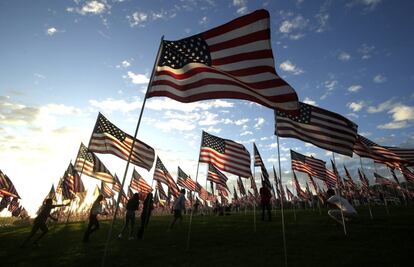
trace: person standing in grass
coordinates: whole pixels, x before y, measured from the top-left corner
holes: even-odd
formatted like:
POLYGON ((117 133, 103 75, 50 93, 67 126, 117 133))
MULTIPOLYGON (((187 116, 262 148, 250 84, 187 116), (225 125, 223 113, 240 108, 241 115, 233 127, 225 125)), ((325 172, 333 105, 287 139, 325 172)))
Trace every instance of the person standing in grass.
POLYGON ((271 194, 270 190, 266 185, 264 181, 262 181, 262 186, 259 191, 261 200, 262 216, 262 221, 264 221, 265 217, 265 209, 267 210, 268 216, 268 220, 271 221, 271 205, 270 203, 272 195, 271 194))
POLYGON ((173 205, 173 209, 174 217, 169 227, 169 230, 171 230, 175 224, 178 219, 180 220, 180 225, 182 221, 182 213, 185 209, 185 189, 181 189, 180 194, 180 195, 175 201, 173 205))
POLYGON ((150 191, 150 193, 148 193, 144 201, 142 210, 141 215, 141 224, 137 234, 137 239, 143 239, 144 231, 147 226, 149 222, 150 217, 153 209, 153 195, 150 191))
POLYGON ((97 218, 99 214, 103 215, 108 214, 102 210, 102 205, 101 203, 103 199, 103 195, 99 195, 95 201, 94 202, 90 210, 89 221, 89 223, 86 231, 83 238, 83 242, 89 242, 89 238, 90 234, 99 229, 99 222, 97 218))
POLYGON ((36 233, 39 229, 43 232, 35 239, 33 245, 38 246, 38 242, 43 236, 47 234, 48 230, 48 228, 46 224, 47 219, 50 218, 55 221, 59 220, 57 218, 50 215, 52 209, 56 208, 57 207, 67 206, 70 204, 63 204, 53 205, 53 201, 51 198, 47 198, 44 203, 40 209, 40 211, 37 217, 35 218, 33 226, 30 234, 25 240, 21 246, 22 247, 24 247, 36 233))
POLYGON ((343 223, 342 220, 342 213, 345 221, 348 221, 357 216, 357 213, 353 206, 344 198, 339 195, 336 195, 334 190, 332 189, 328 189, 327 194, 328 199, 327 200, 328 206, 332 207, 333 209, 328 210, 328 215, 336 221, 341 224, 343 223))
POLYGON ((129 227, 129 223, 131 226, 129 236, 129 240, 133 239, 133 235, 135 222, 135 211, 137 211, 139 206, 139 195, 138 193, 134 193, 134 194, 128 201, 126 205, 126 209, 125 222, 123 228, 121 232, 118 236, 118 238, 122 238, 122 236, 129 227))

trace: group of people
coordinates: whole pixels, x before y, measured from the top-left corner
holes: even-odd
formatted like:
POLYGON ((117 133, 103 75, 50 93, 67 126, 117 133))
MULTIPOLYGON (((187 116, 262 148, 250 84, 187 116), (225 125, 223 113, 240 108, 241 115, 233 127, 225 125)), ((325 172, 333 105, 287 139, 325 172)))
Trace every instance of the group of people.
MULTIPOLYGON (((348 221, 357 216, 357 212, 348 200, 335 193, 333 189, 327 190, 327 197, 326 201, 329 208, 328 215, 340 224, 344 221, 348 221)), ((25 247, 39 229, 42 233, 34 240, 33 245, 37 246, 40 239, 47 234, 48 230, 46 222, 49 217, 56 222, 57 218, 51 215, 51 210, 55 208, 70 205, 64 204, 53 205, 52 199, 46 199, 33 223, 32 229, 29 235, 20 246, 25 247)), ((122 238, 129 229, 128 240, 134 239, 134 232, 136 212, 139 210, 139 193, 135 193, 128 201, 126 205, 126 211, 124 224, 122 229, 117 238, 122 238)), ((107 214, 102 205, 103 196, 99 195, 90 208, 88 225, 83 237, 83 242, 88 242, 91 234, 100 228, 98 216, 107 214)), ((142 239, 144 235, 144 231, 149 222, 153 208, 153 193, 148 193, 145 198, 142 207, 140 219, 142 220, 136 235, 136 239, 142 239)), ((168 228, 168 231, 173 228, 177 221, 182 222, 183 216, 185 209, 185 189, 181 189, 179 197, 175 201, 172 206, 171 213, 173 213, 173 218, 168 228)), ((265 211, 267 211, 267 218, 271 222, 271 201, 272 195, 270 189, 263 183, 260 189, 261 219, 265 221, 265 211)))

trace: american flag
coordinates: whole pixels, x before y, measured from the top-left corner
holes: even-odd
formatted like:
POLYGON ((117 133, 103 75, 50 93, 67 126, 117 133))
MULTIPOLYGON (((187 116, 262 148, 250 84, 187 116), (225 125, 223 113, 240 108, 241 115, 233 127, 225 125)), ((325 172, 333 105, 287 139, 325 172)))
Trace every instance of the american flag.
POLYGON ((198 192, 199 196, 202 200, 207 201, 208 199, 209 194, 208 191, 201 186, 199 191, 198 192))
POLYGON ((290 137, 299 139, 324 149, 346 155, 352 157, 353 149, 356 140, 357 132, 357 125, 346 118, 336 113, 304 103, 299 103, 300 108, 298 114, 292 114, 279 110, 275 110, 276 129, 275 134, 281 137, 290 137))
MULTIPOLYGON (((131 151, 134 138, 121 130, 104 117, 101 113, 99 113, 94 131, 91 138, 89 148, 90 151, 98 153, 107 153, 112 154, 122 159, 127 160, 131 151)), ((154 149, 148 145, 137 139, 135 139, 131 160, 132 163, 149 171, 153 164, 155 156, 154 149)))
POLYGON ((331 163, 334 175, 335 175, 336 179, 336 181, 338 188, 344 188, 342 181, 341 176, 340 176, 335 163, 331 158, 331 163))
POLYGON ((399 166, 399 169, 403 175, 407 182, 409 182, 413 184, 414 184, 414 173, 412 172, 407 168, 403 166, 399 166))
POLYGON ((243 183, 241 179, 241 177, 238 177, 237 183, 239 190, 240 194, 246 196, 246 191, 244 187, 243 183))
POLYGON ((67 183, 70 189, 70 191, 74 193, 85 192, 85 188, 83 183, 79 174, 76 170, 72 163, 70 163, 64 175, 63 179, 63 183, 67 183))
POLYGON ((374 171, 375 183, 385 185, 394 187, 398 185, 394 182, 386 178, 375 172, 374 171))
POLYGON ((269 179, 269 175, 265 166, 258 150, 255 144, 256 143, 253 143, 254 151, 254 166, 260 166, 263 178, 262 180, 269 189, 273 187, 272 186, 271 183, 269 179))
POLYGON ((69 199, 71 200, 75 198, 75 194, 73 191, 73 182, 72 184, 73 176, 68 172, 70 165, 67 170, 65 172, 62 178, 62 182, 60 184, 60 189, 62 196, 63 199, 65 200, 69 199))
POLYGON ((141 193, 147 194, 153 191, 152 188, 138 172, 134 169, 130 185, 131 188, 141 193))
POLYGON ((308 179, 315 191, 315 193, 318 193, 318 189, 316 184, 314 180, 310 174, 308 174, 308 179))
MULTIPOLYGON (((126 207, 127 201, 128 203, 128 198, 124 191, 125 190, 119 191, 121 192, 120 203, 124 206, 122 207, 126 207)), ((129 188, 128 190, 130 190, 129 188)))
POLYGON ((207 178, 207 180, 215 183, 218 185, 220 185, 228 189, 227 184, 226 184, 228 179, 224 174, 211 164, 209 164, 207 178))
POLYGON ((153 177, 154 180, 159 181, 167 185, 170 190, 169 191, 173 196, 177 197, 180 195, 180 191, 177 184, 176 183, 157 155, 157 159, 153 177))
POLYGON ((160 199, 166 200, 168 197, 164 190, 160 181, 158 179, 157 183, 156 188, 158 191, 160 199))
POLYGON ((344 168, 347 179, 344 178, 345 185, 347 186, 349 190, 354 191, 355 191, 357 187, 356 186, 356 185, 353 180, 349 172, 345 166, 344 167, 344 168))
POLYGON ((359 169, 358 168, 359 181, 360 179, 361 186, 361 190, 366 193, 369 193, 369 182, 364 173, 359 169))
POLYGON ((400 185, 400 183, 395 173, 395 172, 394 168, 389 168, 390 171, 395 182, 399 185, 400 185))
POLYGON ((24 207, 20 206, 18 207, 12 211, 12 215, 13 217, 17 217, 21 214, 22 210, 22 208, 24 207))
POLYGON ((11 198, 10 196, 4 196, 0 202, 0 212, 4 209, 10 204, 11 198))
POLYGON ((122 185, 118 178, 116 174, 114 174, 114 181, 115 181, 113 185, 112 186, 112 190, 119 193, 120 191, 121 193, 121 188, 122 190, 121 185, 122 185))
POLYGON ((48 194, 45 199, 45 200, 47 199, 51 199, 56 202, 57 200, 57 198, 54 186, 53 184, 48 194))
POLYGON ((178 171, 177 184, 191 191, 196 191, 196 183, 192 180, 190 176, 189 176, 179 167, 178 166, 178 171))
POLYGON ((13 197, 13 198, 10 203, 8 207, 8 211, 12 212, 20 206, 18 205, 20 205, 17 197, 13 197))
POLYGON ((0 195, 15 197, 20 199, 20 197, 16 190, 14 185, 9 177, 0 170, 0 195))
POLYGON ((255 197, 258 197, 259 193, 258 192, 257 186, 255 180, 253 176, 250 176, 250 179, 251 189, 253 189, 255 197))
POLYGON ((250 159, 250 154, 243 145, 242 145, 230 140, 220 138, 209 134, 203 131, 202 136, 202 143, 200 153, 200 162, 209 163, 221 170, 246 178, 251 176, 250 159))
POLYGON ((293 194, 287 187, 286 185, 285 188, 287 193, 287 197, 289 200, 293 200, 294 199, 294 195, 293 194))
POLYGON ((319 159, 313 158, 314 157, 309 157, 299 153, 292 150, 290 150, 291 154, 291 161, 292 169, 300 172, 304 172, 314 177, 323 180, 327 179, 326 178, 326 169, 325 162, 319 159))
POLYGON ((309 197, 307 193, 303 190, 302 189, 299 183, 295 172, 293 170, 293 175, 296 191, 297 192, 297 196, 301 198, 302 199, 308 199, 309 197))
POLYGON ((326 178, 327 179, 323 180, 326 185, 328 189, 333 188, 335 188, 337 185, 337 181, 338 177, 337 176, 334 172, 328 169, 326 169, 326 178))
POLYGON ((109 183, 114 183, 114 179, 112 175, 109 171, 105 166, 93 152, 88 151, 88 148, 82 143, 81 143, 76 160, 75 165, 76 170, 89 176, 100 180, 109 183))
POLYGON ((271 108, 278 108, 286 110, 296 110, 298 98, 293 88, 278 76, 274 67, 274 62, 270 40, 270 22, 269 13, 265 10, 259 10, 252 13, 236 19, 228 23, 196 35, 176 41, 163 41, 161 53, 155 72, 154 79, 149 90, 148 97, 166 96, 181 102, 192 102, 201 100, 222 98, 243 99, 255 102, 271 108))
POLYGON ((218 192, 219 195, 227 197, 228 195, 228 190, 229 190, 228 188, 223 186, 219 184, 217 184, 216 188, 218 192))
POLYGON ((109 186, 105 182, 101 181, 101 194, 102 194, 104 198, 112 198, 115 194, 109 186))

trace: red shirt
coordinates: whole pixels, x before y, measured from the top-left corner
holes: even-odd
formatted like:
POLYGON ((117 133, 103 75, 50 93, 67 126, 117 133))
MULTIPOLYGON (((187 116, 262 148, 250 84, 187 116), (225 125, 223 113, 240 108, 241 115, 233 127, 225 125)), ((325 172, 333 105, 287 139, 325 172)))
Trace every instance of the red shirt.
POLYGON ((270 200, 272 196, 270 190, 266 187, 261 187, 260 190, 261 203, 263 204, 267 204, 270 203, 270 200))

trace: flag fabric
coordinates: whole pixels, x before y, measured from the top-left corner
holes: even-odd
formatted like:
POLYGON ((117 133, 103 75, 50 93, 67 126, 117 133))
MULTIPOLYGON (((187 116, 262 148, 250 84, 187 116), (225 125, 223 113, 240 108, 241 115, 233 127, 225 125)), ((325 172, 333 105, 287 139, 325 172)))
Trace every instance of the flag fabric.
POLYGON ((4 209, 9 205, 11 201, 11 197, 9 196, 4 196, 0 202, 0 212, 4 210, 2 209, 4 209))
POLYGON ((293 194, 287 187, 286 185, 285 187, 287 194, 287 196, 289 200, 293 200, 294 199, 294 195, 293 194))
POLYGON ((412 172, 407 168, 403 166, 398 166, 399 169, 408 183, 409 181, 410 183, 414 184, 414 173, 412 172))
POLYGON ((338 178, 336 174, 332 171, 328 169, 326 169, 326 178, 327 179, 323 180, 328 189, 335 188, 337 185, 337 180, 338 178))
POLYGON ((137 192, 147 194, 153 191, 152 187, 148 184, 142 176, 134 169, 133 172, 132 178, 130 184, 130 188, 131 188, 137 191, 137 192))
POLYGON ((279 108, 285 110, 296 110, 298 98, 294 89, 286 82, 277 75, 270 41, 270 22, 269 13, 265 10, 258 10, 205 32, 175 41, 162 40, 162 47, 159 59, 156 66, 154 78, 148 92, 148 97, 164 96, 186 103, 202 100, 224 98, 249 100, 271 108, 279 108))
POLYGON ((322 180, 326 180, 326 169, 325 162, 319 159, 313 158, 314 157, 309 157, 299 153, 292 150, 290 150, 291 156, 291 161, 292 169, 297 171, 306 173, 322 180))
POLYGON ((101 181, 101 194, 102 194, 104 198, 112 198, 115 194, 109 186, 105 182, 101 181))
POLYGON ((0 170, 0 195, 15 197, 19 199, 20 199, 20 197, 14 185, 9 177, 0 170))
POLYGON ((116 192, 120 193, 122 189, 121 187, 122 185, 118 178, 116 174, 114 174, 114 184, 112 186, 112 190, 116 192))
POLYGON ((18 206, 17 208, 12 211, 12 215, 13 217, 17 217, 21 214, 22 208, 22 206, 18 206))
POLYGON ((369 182, 364 173, 359 169, 358 168, 358 173, 361 185, 361 190, 366 193, 369 193, 369 182))
POLYGON ((308 174, 308 179, 309 181, 312 185, 313 189, 314 189, 316 194, 318 194, 318 189, 316 184, 314 180, 310 174, 308 174))
POLYGON ((233 193, 234 191, 233 196, 234 200, 236 200, 236 202, 239 198, 237 194, 237 192, 235 186, 233 186, 233 193))
POLYGON ((264 181, 266 187, 270 189, 272 187, 271 183, 269 179, 269 175, 263 161, 257 148, 255 144, 256 143, 253 143, 254 151, 254 166, 258 166, 261 168, 262 178, 263 178, 262 181, 264 181))
POLYGON ((221 185, 222 184, 217 184, 216 188, 218 192, 219 195, 227 197, 228 195, 228 188, 221 185))
POLYGON ((165 173, 168 172, 161 160, 157 155, 156 163, 154 171, 153 178, 154 180, 159 181, 165 184, 168 184, 167 177, 166 179, 165 173))
POLYGON ((394 168, 389 168, 390 171, 395 182, 399 185, 400 185, 400 183, 395 173, 395 172, 394 168))
POLYGON ((158 179, 157 183, 156 188, 158 191, 160 199, 166 200, 168 197, 164 190, 160 181, 158 179))
POLYGON ((54 186, 53 184, 48 194, 45 199, 51 199, 56 202, 57 200, 57 198, 54 186))
POLYGON ((342 181, 341 176, 340 176, 338 171, 336 165, 332 159, 331 158, 331 163, 334 175, 335 175, 336 183, 339 189, 340 188, 344 188, 342 181))
POLYGON ((295 172, 293 170, 292 173, 293 171, 293 175, 296 191, 298 197, 304 200, 309 198, 308 194, 303 190, 302 189, 299 183, 295 172))
POLYGON ((246 192, 245 188, 241 179, 241 177, 238 177, 237 183, 239 190, 240 194, 246 196, 246 192))
POLYGON ((69 187, 70 191, 74 193, 85 192, 85 188, 83 183, 79 174, 76 170, 72 163, 70 163, 63 177, 63 183, 67 183, 68 187, 69 187))
POLYGON ((199 161, 205 163, 209 163, 213 165, 220 170, 224 171, 243 177, 250 177, 251 173, 250 162, 250 154, 243 145, 242 145, 230 140, 220 138, 209 134, 203 131, 202 136, 202 141, 200 153, 199 161))
POLYGON ((131 162, 132 163, 149 171, 154 163, 155 153, 154 149, 140 140, 135 139, 133 150, 132 145, 134 138, 121 130, 104 117, 100 112, 90 141, 89 150, 98 153, 105 153, 112 154, 122 159, 128 160, 132 148, 131 162))
POLYGON ((344 164, 344 168, 347 179, 344 178, 344 181, 346 186, 349 190, 354 191, 356 190, 356 186, 349 172, 345 166, 344 164))
POLYGON ((177 184, 191 191, 196 191, 196 183, 192 180, 190 176, 189 176, 179 167, 178 166, 178 171, 177 184))
POLYGON ((258 197, 259 193, 258 192, 257 186, 255 180, 253 176, 250 176, 250 179, 251 189, 253 189, 255 197, 258 197))
POLYGON ((112 175, 109 171, 96 155, 93 152, 89 151, 87 147, 81 143, 75 164, 75 168, 76 170, 89 176, 100 180, 109 183, 114 183, 115 181, 112 175))
POLYGON ((213 165, 211 164, 209 164, 207 178, 207 180, 223 186, 223 187, 228 188, 226 183, 227 183, 228 178, 213 165))
POLYGON ((276 194, 277 198, 279 198, 280 200, 281 196, 281 192, 280 192, 278 179, 275 168, 273 167, 275 166, 272 166, 274 177, 274 179, 276 187, 276 194))
POLYGON ((13 197, 13 198, 9 204, 8 209, 8 211, 12 212, 20 206, 18 205, 20 205, 17 197, 13 197))
POLYGON ((296 138, 314 145, 321 148, 341 154, 347 155, 352 157, 353 148, 356 141, 357 131, 357 125, 346 118, 336 113, 303 103, 299 103, 300 108, 298 114, 292 114, 279 110, 275 110, 275 118, 276 122, 275 129, 275 134, 281 137, 289 137, 296 138))
POLYGON ((395 187, 397 184, 394 182, 386 178, 375 172, 374 171, 375 183, 383 185, 395 187))
POLYGON ((201 186, 200 188, 199 186, 199 190, 198 192, 199 196, 202 200, 207 201, 208 199, 209 194, 208 191, 201 186))

